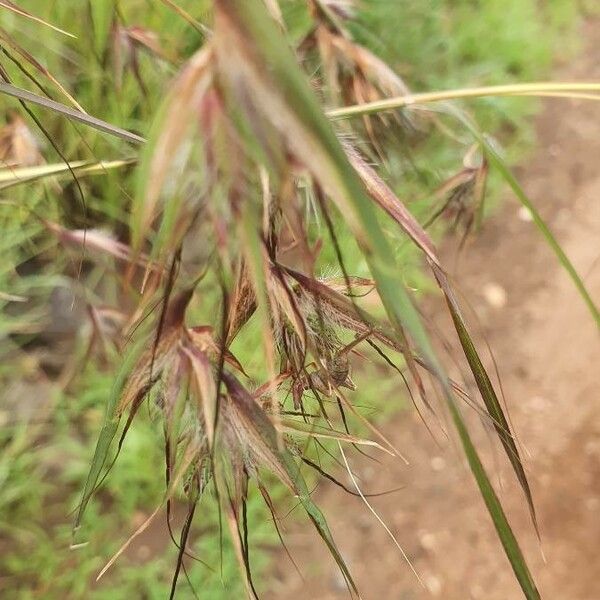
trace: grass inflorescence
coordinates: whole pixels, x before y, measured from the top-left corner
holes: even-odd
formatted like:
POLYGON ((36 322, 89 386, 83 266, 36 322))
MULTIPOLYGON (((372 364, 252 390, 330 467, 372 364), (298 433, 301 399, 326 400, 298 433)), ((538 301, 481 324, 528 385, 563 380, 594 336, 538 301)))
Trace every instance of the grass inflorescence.
MULTIPOLYGON (((373 391, 357 388, 352 370, 365 361, 402 378, 419 412, 448 411, 510 563, 527 598, 538 598, 536 587, 462 415, 465 406, 475 404, 494 429, 522 489, 536 527, 535 507, 516 443, 427 227, 451 220, 465 237, 480 223, 491 169, 505 177, 527 207, 532 206, 487 135, 449 101, 466 98, 555 94, 597 95, 591 84, 484 87, 508 76, 534 74, 549 63, 550 49, 540 46, 526 62, 514 53, 514 40, 498 40, 492 58, 477 33, 483 20, 470 18, 461 4, 447 22, 409 6, 370 1, 360 10, 351 2, 321 0, 287 3, 233 0, 198 3, 157 2, 138 25, 136 7, 108 1, 89 2, 76 19, 65 2, 30 13, 0 1, 12 20, 2 31, 1 92, 19 101, 0 134, 0 185, 8 267, 1 271, 3 356, 21 373, 3 372, 13 398, 35 394, 2 435, 4 473, 9 485, 0 500, 12 517, 2 524, 4 538, 19 549, 6 558, 8 588, 58 597, 66 590, 75 597, 131 593, 160 598, 186 584, 219 594, 259 595, 265 554, 255 548, 282 535, 278 511, 286 503, 300 507, 337 562, 352 596, 360 593, 312 494, 312 483, 325 476, 371 505, 351 470, 351 453, 370 451, 404 457, 357 405, 373 391), (450 379, 411 288, 438 288, 444 296, 481 399, 471 396, 463 382, 450 379), (453 77, 461 73, 478 87, 415 94, 408 84, 445 89, 444 67, 422 72, 447 37, 453 77), (384 16, 401 14, 419 26, 400 40, 384 16), (336 455, 349 477, 331 475, 327 455, 336 455), (65 503, 76 514, 72 537, 65 526, 65 503), (83 461, 93 434, 98 435, 90 468, 83 461), (33 37, 48 24, 48 47, 33 37), (23 562, 21 550, 34 547, 30 565, 23 562), (131 566, 151 555, 142 570, 131 566), (457 28, 448 38, 444 23, 457 28), (93 44, 80 43, 91 31, 93 44), (31 449, 41 439, 46 450, 31 449), (495 77, 476 72, 483 66, 495 77)), ((488 7, 490 23, 511 16, 532 24, 534 2, 510 2, 510 11, 493 2, 488 7)), ((494 130, 507 122, 487 105, 476 122, 494 130)), ((556 250, 593 312, 598 312, 565 254, 556 250)), ((396 390, 377 404, 404 404, 396 390)), ((514 114, 528 115, 530 104, 519 104, 514 114)), ((557 248, 549 229, 540 221, 543 234, 557 248)), ((450 4, 439 2, 439 15, 451 10, 450 4)), ((510 30, 525 39, 535 32, 510 30)))

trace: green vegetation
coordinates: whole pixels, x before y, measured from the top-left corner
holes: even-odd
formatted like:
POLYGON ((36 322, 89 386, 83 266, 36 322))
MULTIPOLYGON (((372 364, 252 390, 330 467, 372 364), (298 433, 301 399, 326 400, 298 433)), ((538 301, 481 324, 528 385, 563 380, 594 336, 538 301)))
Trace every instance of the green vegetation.
MULTIPOLYGON (((49 2, 21 1, 21 7, 73 34, 73 39, 2 8, 0 65, 13 84, 68 104, 69 100, 46 75, 46 69, 89 114, 150 139, 140 169, 129 166, 74 179, 69 173, 20 185, 9 177, 17 163, 3 169, 10 187, 0 178, 0 224, 2 228, 0 280, 0 376, 5 393, 0 408, 0 595, 20 598, 167 598, 178 555, 160 516, 97 584, 94 577, 131 534, 164 499, 165 441, 155 401, 141 407, 125 439, 117 462, 88 506, 76 539, 85 544, 70 550, 71 528, 122 354, 109 330, 135 308, 138 298, 125 284, 126 268, 112 257, 84 262, 81 243, 68 244, 64 230, 52 231, 41 218, 69 229, 103 230, 121 241, 148 236, 156 260, 177 236, 171 227, 181 203, 173 200, 173 214, 166 211, 157 235, 144 222, 144 189, 156 174, 153 159, 163 123, 158 116, 171 81, 187 59, 203 44, 207 35, 159 0, 49 2), (108 332, 100 345, 85 307, 91 304, 108 332), (132 224, 134 199, 142 217, 132 224), (87 353, 92 339, 96 342, 90 361, 87 353)), ((539 80, 547 74, 557 46, 569 46, 577 14, 572 1, 558 0, 541 9, 534 0, 430 2, 367 0, 347 26, 355 38, 388 63, 414 91, 539 80)), ((430 122, 376 133, 385 149, 379 156, 387 180, 420 223, 427 222, 444 201, 431 192, 459 170, 472 140, 443 114, 438 130, 430 122)), ((35 137, 35 144, 22 129, 0 140, 0 159, 15 163, 15 141, 39 152, 45 162, 116 160, 138 157, 138 148, 31 104, 29 116, 18 103, 3 96, 2 118, 7 126, 17 124, 15 110, 35 137)), ((187 574, 178 578, 181 597, 192 597, 193 586, 212 599, 239 597, 244 589, 224 514, 220 515, 214 495, 202 496, 188 546, 204 563, 186 559, 187 574)), ((536 110, 535 100, 486 98, 475 102, 471 110, 480 126, 500 139, 510 162, 523 156, 533 137, 529 118, 536 110)), ((250 484, 247 512, 250 529, 250 560, 255 582, 263 588, 270 548, 279 544, 271 516, 254 484, 250 484)), ((344 221, 334 218, 340 251, 351 274, 378 280, 381 297, 396 283, 378 260, 362 254, 344 221)), ((261 309, 230 349, 258 384, 270 375, 261 342, 268 317, 261 309)), ((402 271, 401 281, 424 292, 435 287, 423 271, 419 247, 399 238, 396 225, 381 220, 402 271)), ((354 397, 376 421, 402 406, 381 400, 381 386, 375 391, 367 373, 376 368, 367 364, 354 397)), ((300 43, 314 23, 302 0, 281 3, 292 38, 300 43)), ((206 304, 190 308, 196 318, 219 313, 214 272, 198 285, 206 304)), ((426 359, 418 319, 404 321, 406 308, 388 294, 388 313, 406 328, 426 359)), ((178 2, 197 22, 212 25, 210 2, 178 2)), ((337 264, 335 245, 325 242, 318 264, 320 271, 337 264)), ((269 486, 282 515, 295 505, 280 486, 269 486)), ((181 493, 174 502, 178 538, 188 502, 181 493)), ((198 186, 200 178, 195 174, 173 186, 173 199, 184 195, 185 185, 198 186)), ((367 244, 379 245, 379 224, 373 220, 367 244)), ((263 149, 247 142, 252 161, 263 161, 263 149)), ((202 250, 194 248, 186 267, 192 272, 202 250)), ((307 185, 306 193, 318 213, 313 188, 307 185)), ((250 225, 260 218, 249 209, 245 222, 250 225)), ((501 181, 491 175, 492 199, 501 181)), ((449 227, 441 220, 435 223, 436 235, 449 227)), ((369 130, 358 125, 358 133, 368 140, 369 130)), ((309 121, 300 106, 292 112, 309 121)), ((195 147, 188 166, 201 154, 195 147)), ((382 317, 385 309, 377 304, 374 310, 382 317)), ((257 290, 264 283, 255 272, 257 290)), ((91 240, 84 252, 95 253, 91 240)), ((311 245, 318 235, 310 230, 311 245)), ((343 342, 353 339, 346 330, 343 342)), ((300 89, 292 79, 290 90, 300 89)))

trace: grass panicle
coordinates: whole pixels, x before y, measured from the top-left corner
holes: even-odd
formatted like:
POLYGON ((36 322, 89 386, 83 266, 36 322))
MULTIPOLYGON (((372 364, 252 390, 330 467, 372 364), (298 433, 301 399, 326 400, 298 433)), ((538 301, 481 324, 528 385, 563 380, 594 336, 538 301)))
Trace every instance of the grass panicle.
MULTIPOLYGON (((338 566, 352 598, 361 594, 310 490, 305 467, 362 499, 405 556, 401 546, 371 505, 349 469, 349 452, 380 451, 406 461, 394 444, 358 409, 353 371, 366 359, 396 372, 429 411, 440 410, 434 398, 441 395, 507 557, 526 598, 539 599, 537 588, 468 427, 464 406, 474 407, 493 427, 524 494, 537 531, 534 500, 512 429, 473 339, 428 227, 441 215, 463 228, 465 238, 481 221, 489 174, 497 170, 531 213, 599 323, 598 311, 579 276, 492 144, 465 113, 453 108, 452 100, 498 96, 600 97, 596 83, 532 83, 413 93, 401 76, 357 35, 354 23, 360 8, 344 0, 311 0, 306 3, 307 26, 295 36, 290 33, 286 7, 275 0, 213 0, 210 24, 200 22, 197 10, 163 0, 164 10, 194 34, 186 49, 169 47, 155 27, 129 25, 117 3, 90 2, 89 17, 93 32, 92 60, 112 67, 116 99, 134 92, 138 101, 117 126, 83 111, 75 95, 11 33, 0 31, 1 41, 58 90, 73 106, 13 84, 1 68, 0 93, 83 126, 80 140, 99 130, 103 159, 70 151, 68 164, 47 159, 26 121, 16 114, 0 131, 0 191, 13 194, 37 185, 44 194, 25 208, 35 230, 31 243, 43 257, 49 238, 61 254, 69 246, 81 259, 75 280, 87 314, 88 333, 81 361, 119 360, 75 518, 74 543, 77 547, 92 497, 104 484, 137 428, 150 416, 164 435, 164 488, 157 505, 99 573, 101 577, 165 508, 177 553, 171 598, 191 556, 188 545, 201 502, 212 503, 221 532, 224 517, 247 596, 257 598, 260 587, 253 573, 251 494, 258 491, 283 542, 271 496, 281 488, 301 506, 338 566), (417 217, 384 171, 398 157, 398 139, 407 155, 430 138, 458 145, 465 158, 457 173, 435 184, 424 177, 435 213, 428 219, 417 217), (465 382, 449 379, 446 357, 434 344, 397 246, 409 246, 422 261, 424 274, 442 293, 480 397, 470 397, 465 382), (94 225, 91 215, 46 215, 44 193, 77 187, 94 198, 99 177, 118 192, 119 204, 103 208, 115 234, 94 225), (343 460, 355 490, 336 480, 318 460, 319 448, 343 460), (171 510, 183 496, 187 511, 178 542, 171 528, 171 510), (179 73, 156 95, 149 72, 167 73, 176 68, 179 73), (449 113, 462 127, 460 136, 441 119, 449 113), (100 305, 101 286, 107 286, 113 306, 100 305), (132 175, 133 199, 119 183, 132 175), (149 105, 153 106, 151 125, 141 123, 149 105), (336 276, 323 275, 322 268, 334 264, 336 276)), ((0 8, 48 25, 12 3, 0 0, 0 8)), ((0 302, 22 301, 17 289, 0 302)), ((64 260, 64 273, 75 273, 70 261, 64 260)))

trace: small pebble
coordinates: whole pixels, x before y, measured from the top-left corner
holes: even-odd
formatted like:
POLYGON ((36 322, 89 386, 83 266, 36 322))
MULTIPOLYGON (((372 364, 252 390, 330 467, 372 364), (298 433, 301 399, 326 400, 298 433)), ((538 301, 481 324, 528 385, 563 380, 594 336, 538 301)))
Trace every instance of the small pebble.
POLYGON ((585 445, 585 451, 588 456, 600 455, 600 440, 589 440, 585 445))
POLYGON ((373 518, 371 512, 366 512, 368 513, 363 513, 357 516, 357 524, 361 531, 366 532, 372 529, 373 525, 373 518))
POLYGON ((332 575, 330 581, 330 586, 333 591, 339 592, 348 590, 347 583, 341 571, 337 570, 332 575))
POLYGON ((535 396, 530 399, 529 404, 529 408, 534 411, 538 412, 539 411, 543 411, 547 409, 549 404, 547 400, 540 396, 535 396))
POLYGON ((526 222, 532 222, 533 218, 530 212, 525 206, 521 206, 518 210, 518 217, 521 221, 526 222))
POLYGON ((424 582, 431 595, 436 596, 440 596, 442 589, 442 582, 438 576, 432 575, 427 575, 424 580, 424 582))
POLYGON ((445 467, 446 464, 444 459, 439 456, 435 456, 431 459, 430 464, 433 471, 438 472, 442 471, 445 467))
POLYGON ((483 286, 483 294, 485 299, 491 307, 498 309, 505 306, 507 301, 507 296, 506 292, 504 288, 498 284, 490 282, 483 286))
POLYGON ((436 543, 436 536, 432 533, 423 530, 418 533, 419 541, 424 550, 431 551, 435 549, 436 543))

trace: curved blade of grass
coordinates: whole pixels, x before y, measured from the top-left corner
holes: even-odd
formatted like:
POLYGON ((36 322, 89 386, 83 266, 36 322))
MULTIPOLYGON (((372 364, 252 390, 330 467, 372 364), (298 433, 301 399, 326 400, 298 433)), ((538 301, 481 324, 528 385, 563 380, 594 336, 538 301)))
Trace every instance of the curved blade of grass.
MULTIPOLYGON (((520 84, 524 86, 529 85, 538 87, 537 91, 524 91, 517 89, 510 93, 506 92, 502 93, 495 91, 499 88, 509 86, 491 86, 487 88, 470 88, 463 90, 453 90, 446 92, 428 92, 391 98, 380 101, 344 107, 327 111, 326 115, 333 120, 357 116, 361 116, 404 107, 413 104, 423 104, 466 97, 478 97, 510 95, 521 96, 525 95, 596 100, 600 100, 600 96, 582 93, 586 91, 597 91, 600 95, 600 84, 558 84, 520 84), (541 85, 547 85, 553 89, 546 89, 541 85)), ((53 100, 48 99, 4 82, 0 82, 0 92, 49 109, 103 132, 126 140, 133 143, 140 144, 146 141, 143 137, 81 112, 53 100)))
POLYGON ((453 291, 438 259, 434 245, 428 234, 406 209, 401 201, 372 168, 365 163, 355 150, 346 149, 352 164, 365 183, 372 199, 387 212, 426 255, 430 266, 445 297, 462 347, 489 415, 526 497, 534 527, 538 530, 534 505, 530 488, 515 441, 510 431, 509 425, 498 399, 493 386, 471 338, 453 291))
POLYGON ((76 36, 32 14, 26 11, 11 1, 9 0, 0 0, 0 7, 5 8, 19 15, 34 21, 50 28, 57 32, 76 39, 76 36))
POLYGON ((76 121, 105 133, 118 137, 132 143, 139 144, 145 142, 144 138, 133 133, 113 125, 107 122, 74 109, 56 101, 52 100, 4 82, 0 82, 0 93, 17 98, 25 102, 29 102, 51 110, 76 121))
POLYGON ((119 420, 117 409, 119 401, 129 375, 145 348, 144 341, 140 341, 129 350, 117 374, 107 403, 103 422, 84 487, 81 501, 78 508, 73 528, 73 534, 77 530, 81 523, 87 505, 95 489, 103 467, 106 462, 111 444, 118 430, 119 420))
POLYGON ((500 502, 487 475, 470 437, 467 429, 459 410, 451 396, 447 396, 450 412, 461 441, 464 451, 485 503, 494 523, 498 535, 517 579, 527 600, 540 600, 540 595, 525 561, 523 554, 508 522, 500 502))
MULTIPOLYGON (((559 97, 568 97, 569 92, 573 92, 577 98, 580 93, 600 93, 600 82, 577 82, 573 83, 557 82, 540 82, 538 83, 528 83, 478 87, 428 92, 399 96, 362 104, 343 107, 328 111, 327 115, 333 119, 341 119, 356 116, 362 116, 405 107, 412 105, 421 105, 436 102, 468 98, 477 98, 495 96, 529 95, 534 96, 541 95, 548 96, 555 93, 559 97)), ((600 96, 593 98, 600 100, 600 96)))
POLYGON ((112 170, 121 168, 135 164, 138 158, 133 158, 109 161, 79 161, 71 162, 68 166, 63 163, 48 164, 30 167, 24 167, 0 169, 0 190, 41 179, 48 177, 66 175, 70 177, 72 171, 76 172, 78 176, 100 174, 112 170))
POLYGON ((468 330, 455 296, 449 285, 446 277, 436 266, 432 266, 437 280, 445 296, 448 307, 463 350, 489 415, 492 419, 495 430, 503 446, 525 495, 533 524, 539 536, 536 514, 532 494, 515 441, 491 381, 475 347, 468 330))
MULTIPOLYGON (((7 44, 29 64, 45 77, 50 80, 73 105, 78 111, 85 112, 83 108, 61 83, 54 77, 50 71, 46 68, 27 51, 14 40, 4 29, 0 28, 0 39, 4 41, 7 44)), ((12 60, 18 63, 21 69, 24 69, 13 56, 12 60)))

